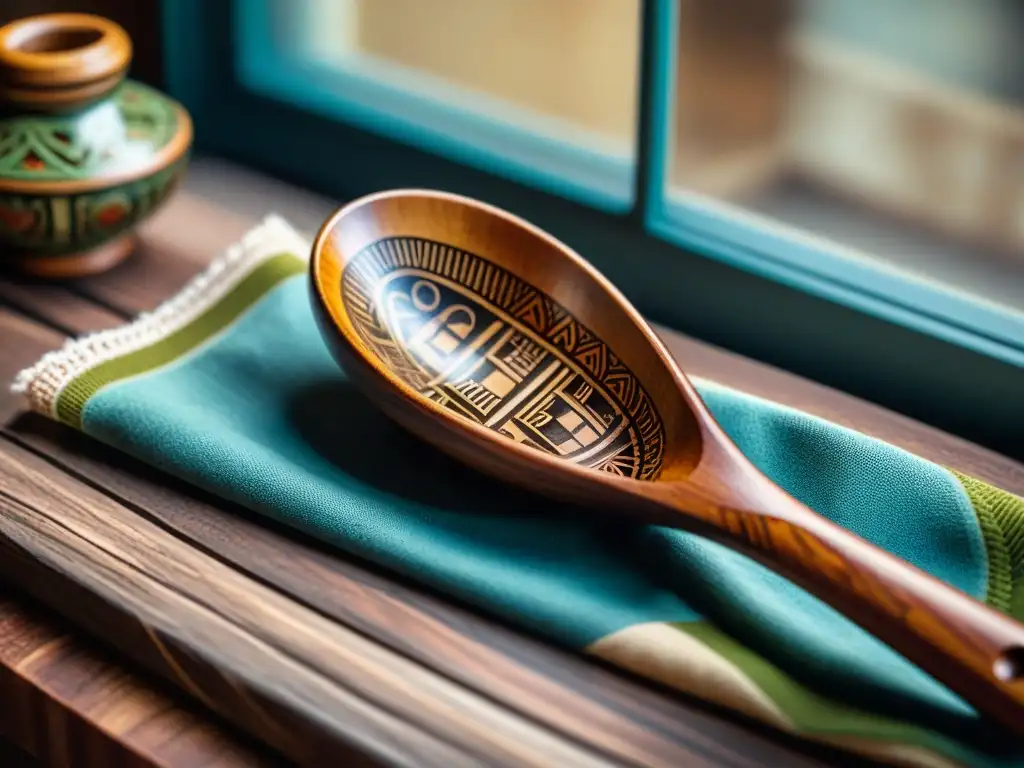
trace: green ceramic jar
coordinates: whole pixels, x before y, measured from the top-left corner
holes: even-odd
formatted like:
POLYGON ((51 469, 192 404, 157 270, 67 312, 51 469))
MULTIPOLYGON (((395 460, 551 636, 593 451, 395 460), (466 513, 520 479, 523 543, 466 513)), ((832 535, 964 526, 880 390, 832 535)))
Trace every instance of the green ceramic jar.
POLYGON ((135 227, 164 201, 184 172, 192 139, 192 125, 185 108, 153 89, 124 78, 131 58, 131 42, 124 29, 109 20, 87 14, 51 14, 21 19, 0 28, 0 267, 45 277, 75 277, 107 270, 131 254, 135 227))

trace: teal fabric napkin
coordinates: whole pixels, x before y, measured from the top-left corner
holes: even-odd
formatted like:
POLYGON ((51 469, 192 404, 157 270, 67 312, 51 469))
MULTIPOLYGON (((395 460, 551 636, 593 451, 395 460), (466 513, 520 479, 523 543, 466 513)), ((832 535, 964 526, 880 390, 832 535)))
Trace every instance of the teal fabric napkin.
MULTIPOLYGON (((20 375, 15 385, 35 409, 216 494, 479 606, 481 610, 550 639, 807 737, 900 765, 1024 765, 1024 746, 996 733, 958 696, 820 601, 748 559, 711 542, 677 531, 609 522, 510 488, 495 494, 493 481, 444 457, 388 421, 353 386, 328 352, 312 318, 306 274, 309 243, 280 218, 270 216, 174 299, 128 326, 69 343, 20 375)), ((1000 610, 1024 619, 1024 501, 869 437, 806 414, 699 379, 695 384, 716 418, 755 464, 799 499, 832 519, 1000 610)))

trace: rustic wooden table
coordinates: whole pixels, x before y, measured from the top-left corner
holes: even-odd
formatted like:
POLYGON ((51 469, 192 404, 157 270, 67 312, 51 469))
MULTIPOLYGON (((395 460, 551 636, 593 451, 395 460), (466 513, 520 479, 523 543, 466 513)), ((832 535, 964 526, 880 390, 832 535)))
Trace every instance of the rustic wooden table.
MULTIPOLYGON (((239 766, 280 764, 543 765, 635 764, 672 766, 853 764, 859 762, 827 750, 808 746, 690 699, 663 691, 582 657, 563 652, 362 562, 342 558, 315 542, 268 524, 41 417, 26 413, 4 386, 0 397, 0 565, 0 731, 0 761, 13 766, 23 751, 45 765, 239 766)), ((254 222, 214 202, 192 185, 144 227, 141 249, 130 261, 108 274, 62 286, 0 278, 0 377, 4 382, 68 336, 117 325, 165 299, 254 222)), ((825 387, 667 331, 667 345, 689 371, 827 417, 1023 494, 1024 466, 972 444, 825 387)))

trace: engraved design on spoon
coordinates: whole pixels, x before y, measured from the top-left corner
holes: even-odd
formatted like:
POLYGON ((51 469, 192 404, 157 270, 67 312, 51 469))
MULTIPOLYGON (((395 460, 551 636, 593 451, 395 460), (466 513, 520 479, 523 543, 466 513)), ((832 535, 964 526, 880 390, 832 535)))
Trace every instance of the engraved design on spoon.
POLYGON ((380 239, 360 251, 347 265, 342 276, 343 301, 359 337, 390 370, 424 396, 467 419, 486 426, 511 439, 581 465, 642 480, 654 480, 661 470, 665 427, 646 390, 610 349, 563 307, 521 279, 481 257, 432 240, 410 237, 380 239))

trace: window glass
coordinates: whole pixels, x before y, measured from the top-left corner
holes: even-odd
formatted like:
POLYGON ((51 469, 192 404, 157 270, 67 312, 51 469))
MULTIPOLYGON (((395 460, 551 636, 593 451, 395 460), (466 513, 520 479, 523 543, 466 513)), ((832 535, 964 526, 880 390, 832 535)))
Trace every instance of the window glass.
POLYGON ((1008 0, 679 0, 675 111, 668 181, 671 205, 715 210, 775 232, 786 232, 829 251, 903 270, 1009 308, 1024 309, 1024 61, 1019 44, 1024 38, 1024 3, 1008 0))
POLYGON ((307 0, 298 49, 310 59, 369 77, 530 131, 627 160, 634 155, 640 28, 640 0, 347 0, 307 0))

